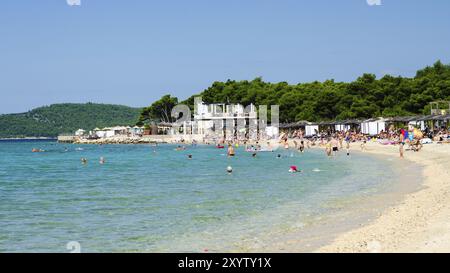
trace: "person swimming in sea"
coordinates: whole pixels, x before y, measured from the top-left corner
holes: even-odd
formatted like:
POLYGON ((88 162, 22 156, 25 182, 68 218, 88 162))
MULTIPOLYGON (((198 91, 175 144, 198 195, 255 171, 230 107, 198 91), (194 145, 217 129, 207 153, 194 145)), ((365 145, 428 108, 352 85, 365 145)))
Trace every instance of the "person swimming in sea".
POLYGON ((104 157, 100 157, 99 163, 101 164, 105 164, 106 161, 105 161, 104 157))
POLYGON ((188 159, 192 159, 192 154, 189 154, 188 157, 188 159))
POLYGON ((84 165, 86 165, 88 161, 87 160, 86 158, 81 158, 81 163, 84 165))
POLYGON ((300 172, 302 171, 298 170, 297 166, 293 165, 295 166, 290 166, 289 172, 291 173, 295 173, 300 172))
POLYGON ((257 154, 258 153, 254 152, 252 153, 252 157, 254 157, 255 158, 257 154))
POLYGON ((174 150, 178 151, 181 151, 186 149, 185 146, 178 145, 176 149, 174 150))

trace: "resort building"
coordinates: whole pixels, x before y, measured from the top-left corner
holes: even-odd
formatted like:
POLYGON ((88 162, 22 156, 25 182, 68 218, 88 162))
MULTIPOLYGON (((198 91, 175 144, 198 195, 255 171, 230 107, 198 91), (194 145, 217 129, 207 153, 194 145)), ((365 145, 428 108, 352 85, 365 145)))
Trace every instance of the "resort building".
MULTIPOLYGON (((200 100, 196 100, 194 115, 194 120, 192 126, 192 133, 207 136, 212 134, 219 135, 227 139, 235 137, 243 136, 250 131, 249 128, 255 128, 255 133, 258 126, 257 112, 256 107, 252 104, 246 107, 240 104, 226 104, 222 103, 218 104, 207 104, 200 100)), ((271 128, 269 132, 273 133, 271 128)))

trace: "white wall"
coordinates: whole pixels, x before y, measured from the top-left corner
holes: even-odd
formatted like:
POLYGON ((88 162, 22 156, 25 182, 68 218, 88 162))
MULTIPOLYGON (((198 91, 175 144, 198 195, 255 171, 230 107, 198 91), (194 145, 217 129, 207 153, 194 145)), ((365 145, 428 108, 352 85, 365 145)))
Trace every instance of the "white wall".
POLYGON ((338 131, 348 131, 350 129, 350 125, 346 125, 340 124, 339 125, 335 125, 335 130, 338 131))
POLYGON ((272 137, 270 138, 277 137, 279 135, 279 131, 278 127, 270 126, 269 126, 265 128, 265 132, 267 136, 272 137))
POLYGON ((372 122, 363 122, 361 125, 361 129, 362 133, 370 135, 376 135, 380 133, 381 131, 385 130, 385 127, 386 125, 384 121, 374 121, 372 122))
POLYGON ((312 136, 316 134, 315 130, 319 131, 319 126, 317 125, 306 125, 305 128, 305 136, 312 136))

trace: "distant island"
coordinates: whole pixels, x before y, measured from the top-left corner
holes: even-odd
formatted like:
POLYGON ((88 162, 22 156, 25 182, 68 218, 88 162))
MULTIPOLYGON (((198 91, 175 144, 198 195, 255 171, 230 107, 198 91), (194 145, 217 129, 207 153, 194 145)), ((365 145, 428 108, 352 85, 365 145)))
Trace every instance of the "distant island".
POLYGON ((0 115, 0 138, 48 137, 53 138, 61 134, 71 134, 76 130, 83 127, 87 130, 91 130, 97 127, 103 127, 119 125, 134 125, 138 119, 141 109, 119 105, 88 103, 83 104, 67 103, 62 104, 55 104, 48 106, 40 107, 24 113, 0 115))

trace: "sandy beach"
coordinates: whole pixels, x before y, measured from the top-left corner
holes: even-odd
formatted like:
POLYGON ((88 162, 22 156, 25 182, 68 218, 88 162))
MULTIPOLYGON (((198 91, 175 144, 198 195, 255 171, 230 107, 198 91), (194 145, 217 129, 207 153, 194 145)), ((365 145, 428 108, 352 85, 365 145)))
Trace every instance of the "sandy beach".
POLYGON ((450 252, 450 246, 450 166, 450 144, 428 144, 418 153, 407 151, 404 159, 399 159, 398 146, 384 146, 377 143, 368 143, 366 153, 378 154, 398 160, 408 160, 423 167, 422 187, 419 191, 406 195, 403 201, 381 213, 377 219, 361 227, 339 235, 329 244, 316 250, 320 253, 339 252, 351 253, 360 252, 450 252))

